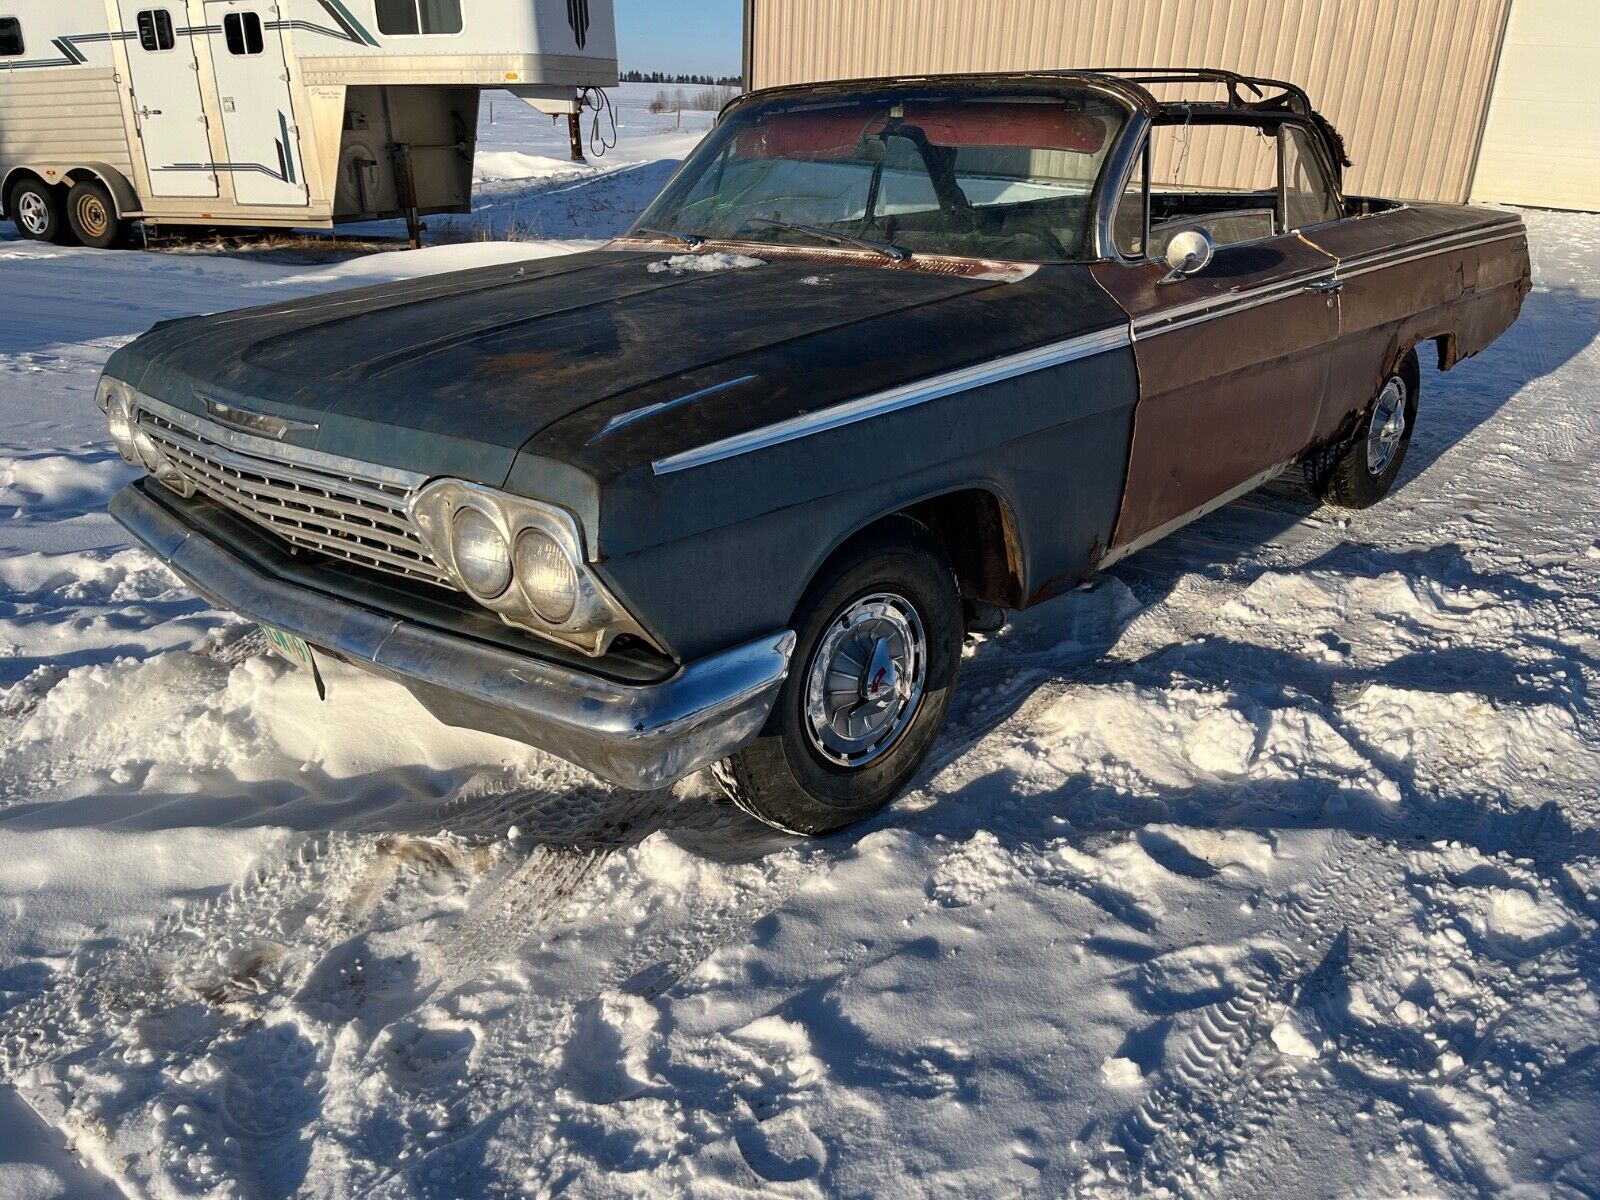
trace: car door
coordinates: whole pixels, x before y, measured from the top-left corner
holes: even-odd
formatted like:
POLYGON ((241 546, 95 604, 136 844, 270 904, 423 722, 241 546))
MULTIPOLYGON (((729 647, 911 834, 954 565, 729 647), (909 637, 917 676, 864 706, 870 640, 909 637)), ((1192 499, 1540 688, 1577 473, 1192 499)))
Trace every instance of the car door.
POLYGON ((233 179, 236 202, 242 205, 305 206, 309 199, 301 163, 279 5, 258 0, 206 0, 205 8, 227 154, 226 168, 233 179))
POLYGON ((209 128, 203 109, 193 32, 181 3, 157 7, 144 0, 121 0, 119 10, 130 75, 129 90, 153 197, 217 197, 219 189, 209 141, 209 128))
POLYGON ((1157 143, 1143 158, 1153 185, 1128 189, 1121 202, 1142 191, 1150 200, 1136 222, 1119 216, 1116 225, 1128 242, 1122 257, 1093 266, 1095 277, 1130 316, 1140 388, 1123 500, 1110 549, 1126 553, 1270 478, 1302 452, 1310 440, 1327 386, 1328 360, 1340 326, 1333 258, 1288 229, 1278 175, 1277 131, 1231 132, 1209 151, 1193 129, 1176 155, 1178 179, 1171 179, 1174 154, 1157 143), (1162 255, 1172 234, 1184 228, 1204 228, 1217 244, 1212 262, 1196 274, 1172 279, 1162 255), (1271 177, 1250 175, 1228 188, 1219 183, 1224 172, 1239 169, 1240 147, 1225 144, 1249 136, 1267 137, 1260 169, 1271 177))

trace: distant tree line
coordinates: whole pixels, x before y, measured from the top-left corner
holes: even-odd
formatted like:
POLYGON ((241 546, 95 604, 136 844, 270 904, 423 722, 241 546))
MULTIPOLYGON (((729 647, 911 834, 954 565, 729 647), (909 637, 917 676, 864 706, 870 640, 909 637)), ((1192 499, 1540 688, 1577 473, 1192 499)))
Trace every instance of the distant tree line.
POLYGON ((661 72, 643 72, 636 70, 622 71, 619 78, 622 82, 637 83, 708 85, 725 86, 737 86, 741 83, 740 76, 714 77, 710 75, 686 74, 673 74, 661 72))
POLYGON ((652 113, 691 110, 718 111, 738 94, 738 88, 726 85, 711 85, 700 87, 689 92, 680 87, 671 92, 664 88, 659 89, 647 108, 652 113))

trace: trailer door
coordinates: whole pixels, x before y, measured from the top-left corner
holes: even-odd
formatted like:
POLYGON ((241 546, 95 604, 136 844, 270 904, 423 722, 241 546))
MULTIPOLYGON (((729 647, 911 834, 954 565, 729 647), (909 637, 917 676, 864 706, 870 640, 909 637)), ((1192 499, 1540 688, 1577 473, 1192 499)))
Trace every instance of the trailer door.
POLYGON ((151 7, 149 0, 120 0, 121 29, 130 69, 130 92, 153 197, 217 197, 218 187, 203 108, 194 40, 202 31, 190 31, 183 4, 175 2, 169 7, 151 7))
POLYGON ((308 199, 292 101, 280 6, 260 0, 206 0, 205 11, 227 151, 225 168, 231 175, 239 205, 281 206, 306 206, 308 199))

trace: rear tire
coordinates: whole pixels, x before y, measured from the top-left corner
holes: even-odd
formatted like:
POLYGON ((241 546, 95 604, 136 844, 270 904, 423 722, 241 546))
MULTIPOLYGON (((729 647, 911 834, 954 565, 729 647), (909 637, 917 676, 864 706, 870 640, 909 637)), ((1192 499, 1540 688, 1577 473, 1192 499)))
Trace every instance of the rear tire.
POLYGON ((118 216, 114 202, 108 189, 98 181, 86 180, 74 185, 68 195, 66 208, 71 228, 79 241, 91 248, 108 249, 122 244, 126 231, 126 223, 118 216))
POLYGON ((1326 504, 1353 509, 1367 508, 1385 497, 1399 476, 1415 426, 1420 388, 1420 365, 1414 349, 1396 366, 1367 407, 1352 439, 1311 483, 1314 494, 1326 504))
POLYGON ((714 776, 734 805, 767 824, 793 833, 828 834, 872 815, 890 803, 920 767, 944 721, 958 671, 963 633, 962 611, 956 577, 936 541, 922 524, 901 518, 866 536, 829 560, 808 590, 793 618, 798 640, 788 674, 767 724, 757 742, 711 768, 714 776))
POLYGON ((64 209, 61 189, 44 183, 36 179, 23 179, 14 185, 7 200, 6 208, 11 215, 20 235, 27 240, 46 241, 62 244, 70 243, 71 233, 64 209))

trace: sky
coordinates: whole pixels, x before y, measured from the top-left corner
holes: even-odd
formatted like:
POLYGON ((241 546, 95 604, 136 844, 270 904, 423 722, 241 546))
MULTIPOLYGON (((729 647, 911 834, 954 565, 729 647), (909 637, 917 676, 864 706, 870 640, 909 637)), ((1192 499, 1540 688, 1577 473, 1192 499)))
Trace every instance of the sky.
POLYGON ((723 76, 739 74, 741 61, 743 6, 741 0, 615 0, 620 69, 723 76))

